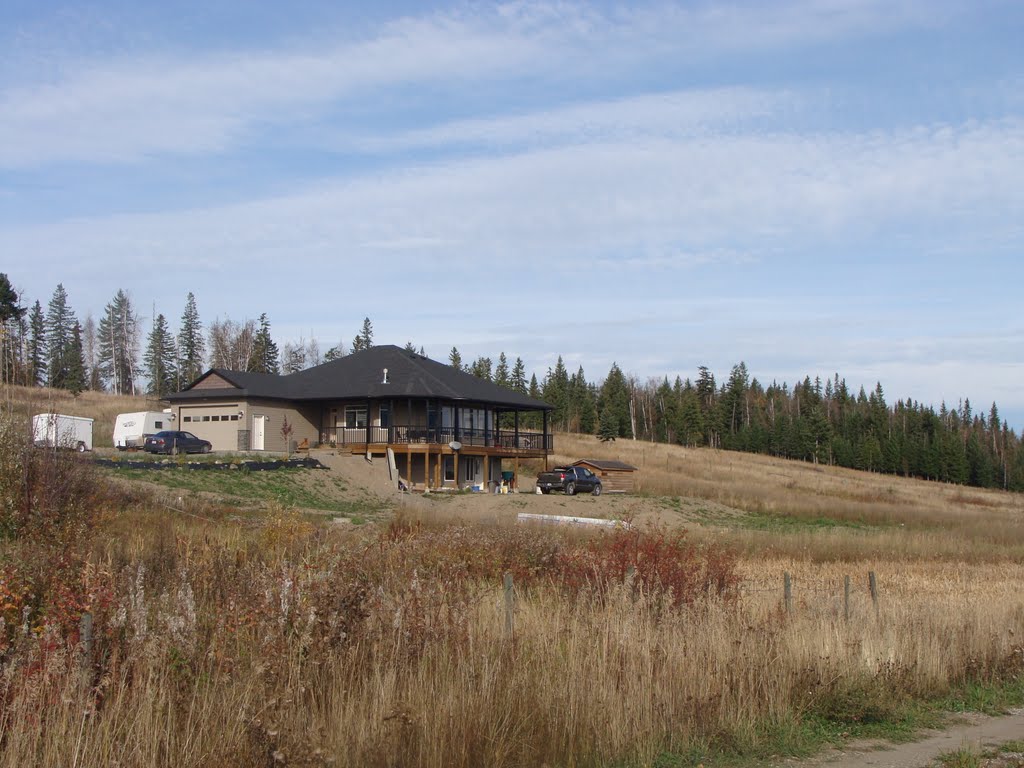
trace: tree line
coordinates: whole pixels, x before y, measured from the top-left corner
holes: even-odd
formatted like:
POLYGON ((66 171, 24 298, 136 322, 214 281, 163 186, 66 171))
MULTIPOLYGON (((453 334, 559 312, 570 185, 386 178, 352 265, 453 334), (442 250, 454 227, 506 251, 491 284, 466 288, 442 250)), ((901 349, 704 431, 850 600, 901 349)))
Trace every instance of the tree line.
MULTIPOLYGON (((528 377, 521 357, 511 362, 503 350, 495 360, 485 355, 465 363, 456 347, 451 348, 447 362, 457 369, 553 405, 548 424, 555 430, 598 435, 603 441, 623 438, 752 452, 845 467, 979 486, 1024 491, 1024 454, 1019 437, 1000 416, 995 402, 987 412, 975 412, 968 399, 937 409, 906 398, 889 406, 880 383, 870 392, 852 392, 838 372, 830 379, 766 385, 751 377, 744 362, 736 364, 721 385, 706 366, 699 367, 695 379, 640 379, 626 374, 614 362, 602 381, 588 381, 581 366, 571 374, 560 356, 539 382, 535 372, 528 377)), ((38 300, 27 308, 5 274, 0 273, 0 376, 5 383, 130 394, 145 393, 159 397, 185 388, 209 368, 278 374, 293 373, 374 345, 372 321, 366 317, 347 348, 342 340, 322 354, 316 338, 276 345, 267 314, 241 322, 217 318, 204 328, 193 293, 188 293, 176 332, 163 314, 154 313, 148 334, 142 339, 142 321, 128 293, 118 289, 96 322, 90 315, 80 323, 62 284, 58 284, 45 310, 38 300)), ((521 415, 521 426, 541 427, 541 414, 521 415)), ((404 348, 425 354, 410 341, 404 348)))

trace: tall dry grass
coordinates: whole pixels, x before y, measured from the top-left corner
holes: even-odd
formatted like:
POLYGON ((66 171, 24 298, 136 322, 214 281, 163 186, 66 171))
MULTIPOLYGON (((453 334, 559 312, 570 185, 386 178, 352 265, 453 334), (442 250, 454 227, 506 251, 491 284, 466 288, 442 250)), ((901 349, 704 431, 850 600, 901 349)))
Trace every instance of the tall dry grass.
POLYGON ((770 549, 822 559, 859 559, 879 552, 901 557, 985 560, 995 557, 1017 561, 1024 559, 1024 494, 967 487, 819 465, 752 454, 622 440, 604 444, 592 436, 558 434, 554 462, 573 461, 582 457, 619 459, 637 466, 638 491, 644 495, 699 498, 741 511, 786 517, 809 524, 802 529, 739 532, 733 539, 748 552, 770 549), (854 524, 846 529, 810 530, 808 526, 829 521, 854 524))
POLYGON ((809 713, 838 718, 883 718, 908 697, 938 695, 966 679, 991 679, 1020 669, 1024 609, 1022 565, 869 562, 856 569, 851 621, 845 621, 839 583, 848 566, 787 559, 741 561, 737 566, 746 589, 680 603, 636 562, 636 569, 606 580, 596 575, 566 582, 554 561, 587 548, 591 539, 550 540, 551 532, 525 532, 506 526, 325 533, 283 512, 265 526, 237 532, 230 544, 209 535, 223 523, 152 517, 131 543, 97 541, 77 584, 79 604, 94 616, 94 641, 86 659, 74 620, 61 625, 32 615, 28 635, 16 629, 0 675, 0 765, 189 765, 496 766, 652 764, 660 753, 722 743, 752 747, 769 738, 765 725, 799 721, 809 713), (514 636, 508 636, 500 572, 517 572, 514 636), (867 568, 877 570, 882 591, 879 619, 863 587, 867 568), (794 574, 794 613, 782 610, 781 571, 794 574))
POLYGON ((145 396, 123 396, 100 392, 85 391, 76 395, 66 390, 3 384, 0 397, 9 409, 26 419, 38 413, 54 412, 91 418, 95 419, 93 436, 94 448, 109 448, 113 446, 113 432, 116 416, 121 413, 155 410, 161 410, 164 406, 158 399, 145 396))

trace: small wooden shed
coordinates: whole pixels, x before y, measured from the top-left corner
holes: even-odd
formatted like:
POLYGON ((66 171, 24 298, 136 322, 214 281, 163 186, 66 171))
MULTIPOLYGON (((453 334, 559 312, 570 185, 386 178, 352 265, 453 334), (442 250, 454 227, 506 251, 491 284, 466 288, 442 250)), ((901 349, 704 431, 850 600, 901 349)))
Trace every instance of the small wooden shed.
POLYGON ((583 466, 589 469, 601 478, 604 491, 614 493, 629 493, 635 491, 634 476, 637 468, 624 462, 615 460, 582 459, 574 462, 573 466, 583 466))

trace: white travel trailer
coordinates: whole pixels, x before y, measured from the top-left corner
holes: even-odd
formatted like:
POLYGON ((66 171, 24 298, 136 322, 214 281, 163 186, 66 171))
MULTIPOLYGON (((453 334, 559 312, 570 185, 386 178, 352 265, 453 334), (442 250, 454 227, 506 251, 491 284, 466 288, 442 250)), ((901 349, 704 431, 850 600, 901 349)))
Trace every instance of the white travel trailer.
POLYGON ((94 420, 91 418, 51 413, 33 415, 33 440, 36 445, 42 447, 57 447, 73 449, 82 452, 93 449, 93 426, 94 420))
POLYGON ((146 437, 161 431, 175 428, 173 424, 174 416, 172 412, 157 412, 151 411, 119 414, 116 418, 113 434, 113 445, 120 450, 126 450, 132 448, 142 448, 146 437))

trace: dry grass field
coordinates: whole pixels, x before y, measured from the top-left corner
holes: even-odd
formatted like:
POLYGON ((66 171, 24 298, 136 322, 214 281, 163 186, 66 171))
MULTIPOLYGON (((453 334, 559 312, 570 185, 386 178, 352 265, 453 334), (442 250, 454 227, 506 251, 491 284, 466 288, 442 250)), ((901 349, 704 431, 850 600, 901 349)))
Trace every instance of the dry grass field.
MULTIPOLYGON (((247 510, 193 494, 174 512, 131 483, 114 485, 76 456, 25 447, 14 395, 7 392, 0 434, 0 766, 658 766, 773 764, 861 734, 899 736, 938 719, 940 709, 1000 708, 1024 701, 1024 528, 1021 497, 729 453, 559 435, 556 460, 615 457, 640 466, 642 530, 604 534, 520 527, 506 517, 470 523, 451 516, 399 513, 362 526, 335 526, 277 503, 247 510), (680 503, 709 510, 703 525, 677 514, 680 503), (792 604, 783 600, 783 572, 791 576, 792 604), (877 605, 867 590, 869 572, 878 577, 877 605), (506 572, 515 580, 511 594, 501 584, 506 572)), ((98 403, 113 413, 140 407, 98 403)))

